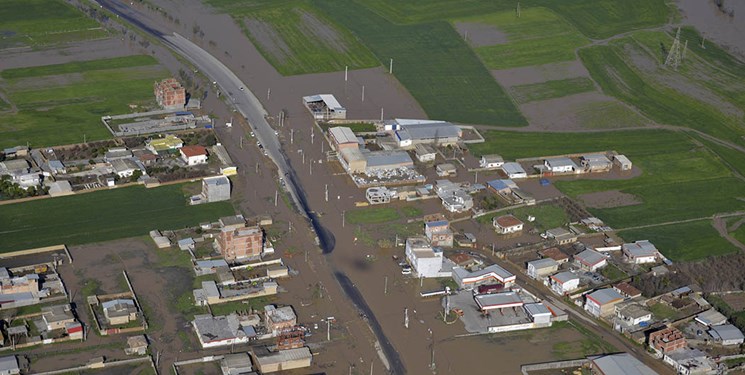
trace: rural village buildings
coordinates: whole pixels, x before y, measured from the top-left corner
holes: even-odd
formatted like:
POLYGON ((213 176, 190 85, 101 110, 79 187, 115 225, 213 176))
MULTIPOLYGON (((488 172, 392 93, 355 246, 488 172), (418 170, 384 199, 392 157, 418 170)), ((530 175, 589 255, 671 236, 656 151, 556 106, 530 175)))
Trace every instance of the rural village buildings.
POLYGON ((636 264, 653 263, 657 262, 661 255, 655 246, 647 240, 642 241, 637 241, 633 243, 627 243, 622 245, 623 256, 626 258, 628 262, 636 264))
POLYGON ((595 271, 607 265, 607 257, 600 253, 590 249, 587 249, 580 253, 575 255, 574 258, 575 264, 582 269, 589 271, 595 271))
POLYGON ((522 231, 524 224, 523 222, 512 215, 503 215, 505 216, 493 217, 493 224, 498 234, 507 234, 516 233, 522 231))
POLYGON ((158 105, 165 109, 178 109, 183 108, 186 104, 186 92, 184 87, 174 78, 168 78, 154 84, 154 94, 158 105))
POLYGON ((623 301, 624 297, 614 289, 610 288, 601 289, 586 295, 585 310, 592 315, 596 317, 605 317, 615 313, 615 305, 623 301))
POLYGON ((241 214, 235 216, 225 217, 220 219, 221 229, 218 234, 215 242, 217 249, 227 262, 232 262, 242 260, 258 258, 263 251, 264 237, 262 229, 258 226, 248 227, 244 218, 241 214))
POLYGON ((443 253, 441 249, 432 247, 426 237, 411 237, 406 240, 405 254, 408 261, 415 270, 417 277, 427 278, 444 277, 450 277, 452 272, 448 268, 452 269, 452 266, 444 268, 450 261, 444 262, 443 253))
POLYGON ((480 168, 489 169, 494 169, 502 167, 505 163, 503 158, 500 155, 492 154, 490 155, 483 155, 480 160, 479 165, 480 168))
POLYGON ((550 289, 556 293, 560 295, 565 295, 579 288, 580 278, 573 273, 568 271, 564 271, 553 275, 547 278, 547 282, 550 289))

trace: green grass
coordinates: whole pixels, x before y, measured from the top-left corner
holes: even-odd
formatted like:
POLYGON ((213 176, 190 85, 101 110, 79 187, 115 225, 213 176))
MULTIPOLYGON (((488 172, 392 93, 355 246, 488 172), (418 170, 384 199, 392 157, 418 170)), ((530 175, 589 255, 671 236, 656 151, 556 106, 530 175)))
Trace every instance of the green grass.
POLYGON ((94 19, 87 18, 84 14, 62 0, 3 0, 0 4, 0 30, 7 34, 0 39, 0 49, 9 47, 24 46, 38 47, 52 44, 101 38, 109 35, 94 19))
MULTIPOLYGON (((570 221, 566 212, 559 206, 552 204, 541 204, 541 205, 522 207, 512 210, 508 212, 526 223, 528 216, 533 216, 536 220, 531 224, 542 231, 563 226, 570 221)), ((484 224, 491 224, 493 217, 498 216, 506 215, 507 212, 498 212, 500 213, 482 216, 477 219, 478 222, 484 224)))
POLYGON ((578 107, 576 115, 577 121, 582 127, 589 129, 602 129, 625 128, 638 127, 651 124, 651 121, 628 107, 623 103, 616 101, 606 101, 602 102, 590 102, 582 104, 578 107))
POLYGON ((118 58, 27 68, 2 70, 2 84, 9 98, 18 108, 18 113, 0 113, 0 148, 29 143, 33 147, 49 146, 83 142, 84 134, 88 141, 110 138, 111 135, 101 122, 100 116, 132 112, 127 104, 149 105, 154 104, 152 89, 153 81, 165 77, 167 73, 154 58, 147 56, 129 56, 118 58))
POLYGON ((610 353, 618 350, 613 346, 605 342, 603 338, 581 326, 573 324, 570 322, 555 322, 550 330, 574 329, 581 333, 584 337, 580 340, 570 341, 559 341, 554 343, 552 347, 552 354, 558 359, 571 359, 601 353, 610 353))
POLYGON ((692 135, 693 138, 700 142, 705 146, 719 158, 730 168, 741 175, 745 176, 745 154, 739 151, 710 141, 698 135, 692 135))
POLYGON ((4 205, 0 211, 0 243, 2 252, 59 244, 75 245, 130 237, 142 235, 153 229, 175 229, 197 224, 201 222, 232 214, 234 210, 229 203, 223 202, 192 206, 187 205, 187 198, 182 190, 183 185, 171 185, 152 189, 137 186, 83 194, 4 205))
POLYGON ((729 254, 738 250, 729 242, 720 236, 709 220, 702 220, 693 222, 624 231, 620 231, 620 236, 627 241, 632 241, 648 239, 666 256, 675 261, 691 261, 713 256, 729 254))
POLYGON ((378 224, 396 220, 400 218, 400 216, 396 209, 392 207, 379 207, 375 208, 365 208, 346 211, 345 216, 346 222, 352 224, 378 224))
POLYGON ((497 83, 475 54, 456 32, 449 23, 442 21, 406 26, 391 23, 358 3, 339 0, 314 0, 313 4, 334 21, 349 29, 366 44, 387 68, 389 59, 393 58, 393 73, 419 103, 430 118, 472 124, 512 126, 523 126, 527 123, 507 94, 497 83))
POLYGON ((532 84, 513 86, 509 90, 514 99, 519 103, 526 103, 534 101, 544 100, 562 97, 580 93, 594 91, 595 89, 593 81, 584 77, 571 78, 559 80, 555 80, 532 84))
MULTIPOLYGON (((490 131, 485 133, 488 142, 472 145, 471 149, 475 155, 498 153, 509 159, 536 156, 614 150, 627 155, 642 172, 642 176, 617 180, 587 179, 556 181, 554 185, 568 195, 575 198, 586 193, 615 190, 634 195, 642 204, 609 208, 589 208, 590 212, 602 219, 612 227, 618 229, 704 217, 723 212, 731 212, 745 209, 745 202, 737 198, 745 197, 745 183, 731 176, 731 171, 706 149, 693 143, 689 137, 682 133, 660 130, 635 130, 627 131, 585 133, 580 136, 569 133, 518 133, 490 131)), ((673 259, 694 259, 701 256, 727 253, 731 251, 731 246, 722 242, 713 229, 704 225, 702 237, 710 240, 711 245, 702 244, 689 237, 695 231, 688 227, 703 224, 685 224, 666 227, 654 227, 636 231, 623 231, 625 239, 659 238, 662 242, 661 250, 673 259), (691 245, 695 244, 702 249, 696 252, 691 245), (671 242, 677 236, 686 240, 671 242)))
POLYGON ((412 218, 421 216, 424 212, 419 208, 415 206, 406 206, 401 208, 401 213, 406 217, 412 218))
POLYGON ((351 69, 369 68, 380 65, 372 53, 347 30, 337 26, 322 13, 317 11, 306 3, 301 1, 286 2, 277 4, 260 4, 243 2, 209 1, 212 5, 221 6, 238 20, 245 32, 263 55, 281 74, 286 75, 326 72, 344 70, 346 65, 351 69))
POLYGON ((745 245, 745 225, 742 225, 730 234, 741 243, 745 245))
POLYGON ((677 72, 660 68, 663 57, 659 52, 660 43, 669 45, 670 37, 663 33, 640 32, 628 37, 613 41, 610 45, 599 45, 580 50, 579 55, 592 77, 602 88, 604 92, 634 106, 651 119, 659 123, 675 125, 692 128, 722 139, 745 144, 741 137, 745 134, 742 122, 725 109, 724 102, 736 110, 745 110, 745 86, 740 83, 742 79, 740 71, 745 70, 745 65, 732 63, 724 68, 714 68, 707 64, 709 58, 705 55, 697 56, 695 51, 688 51, 686 61, 696 71, 686 72, 684 67, 677 72), (716 89, 701 83, 711 76, 723 76, 721 85, 729 89, 716 89), (672 82, 681 85, 678 89, 667 86, 672 82), (646 59, 645 63, 633 61, 646 59), (711 96, 712 100, 700 100, 711 96), (725 78, 729 80, 735 82, 725 82, 725 78), (643 64, 640 69, 636 64, 643 64))
POLYGON ((488 46, 473 47, 489 69, 504 69, 575 60, 575 49, 588 43, 588 40, 560 16, 548 9, 540 7, 525 8, 521 13, 521 17, 517 18, 514 11, 507 11, 476 16, 456 20, 455 22, 462 22, 484 24, 492 26, 505 33, 508 39, 507 43, 488 46))
POLYGON ((616 266, 612 264, 608 264, 607 266, 602 268, 600 272, 603 276, 612 282, 620 280, 626 277, 628 275, 616 266))
POLYGON ((672 308, 663 303, 657 303, 649 307, 650 312, 651 311, 655 318, 662 320, 667 319, 673 321, 677 319, 678 313, 672 308))

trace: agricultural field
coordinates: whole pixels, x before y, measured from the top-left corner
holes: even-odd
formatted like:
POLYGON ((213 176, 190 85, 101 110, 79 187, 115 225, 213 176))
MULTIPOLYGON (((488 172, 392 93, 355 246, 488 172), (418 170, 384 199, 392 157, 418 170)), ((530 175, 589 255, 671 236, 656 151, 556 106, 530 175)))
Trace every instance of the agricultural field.
POLYGON ((372 208, 351 210, 346 212, 345 221, 351 224, 376 224, 394 221, 400 218, 400 215, 395 207, 378 207, 376 208, 372 208))
POLYGON ((583 77, 571 78, 524 85, 513 86, 509 90, 513 98, 519 103, 525 103, 562 97, 566 96, 595 90, 594 83, 590 79, 583 77))
POLYGON ((691 261, 714 256, 726 255, 738 251, 730 242, 720 236, 709 219, 692 222, 624 231, 619 233, 622 238, 627 241, 633 241, 647 239, 651 241, 661 252, 674 261, 691 261))
POLYGON ((188 195, 184 190, 188 185, 180 184, 149 189, 139 186, 103 191, 3 205, 0 211, 0 245, 0 252, 4 252, 60 244, 73 245, 146 235, 152 229, 177 229, 235 213, 232 207, 227 201, 193 206, 188 206, 188 195))
MULTIPOLYGON (((640 130, 636 131, 596 132, 579 135, 571 133, 518 133, 494 131, 486 132, 487 143, 472 145, 471 149, 476 155, 499 153, 508 160, 524 157, 613 150, 628 156, 641 171, 641 177, 609 180, 587 178, 555 181, 555 186, 571 197, 581 199, 584 195, 603 192, 608 194, 620 192, 630 198, 623 204, 613 207, 587 207, 591 212, 616 229, 630 228, 704 217, 723 212, 731 212, 745 209, 745 203, 737 198, 745 196, 745 185, 707 149, 695 143, 685 134, 661 130, 640 130)), ((676 232, 682 238, 689 233, 696 233, 683 225, 672 225, 668 227, 655 226, 635 231, 622 232, 631 239, 638 239, 662 230, 671 236, 676 232)), ((670 246, 660 246, 667 255, 674 259, 691 259, 717 251, 709 248, 700 253, 692 253, 683 246, 686 242, 674 244, 667 240, 670 246)), ((732 248, 730 244, 715 240, 712 244, 722 244, 718 254, 730 252, 732 248)), ((712 237, 718 236, 713 227, 710 232, 712 237)))
POLYGON ((536 227, 539 231, 543 231, 562 226, 569 222, 569 218, 564 209, 557 205, 553 204, 541 204, 541 205, 522 207, 506 212, 501 212, 480 217, 476 220, 480 223, 491 225, 493 217, 507 214, 511 214, 526 223, 528 222, 528 216, 533 216, 536 220, 530 224, 536 227))
MULTIPOLYGON (((473 35, 468 41, 489 69, 505 69, 523 66, 541 65, 549 63, 576 60, 575 49, 588 43, 588 40, 563 18, 550 10, 542 7, 523 8, 520 18, 516 17, 514 10, 507 11, 459 19, 454 21, 454 25, 457 29, 473 25, 489 27, 480 30, 479 35, 473 35), (486 38, 491 34, 492 38, 486 38)), ((460 33, 465 37, 464 31, 460 33)))
POLYGON ((651 119, 659 123, 689 127, 722 139, 744 144, 745 130, 742 119, 745 112, 745 83, 745 64, 736 61, 712 44, 705 49, 696 48, 699 39, 689 31, 686 35, 691 38, 683 65, 676 71, 662 65, 666 54, 659 48, 669 48, 673 36, 660 32, 637 32, 627 37, 612 41, 609 45, 599 45, 579 50, 579 55, 592 77, 602 88, 604 92, 634 106, 651 119))
POLYGON ((475 54, 449 24, 443 21, 412 25, 397 25, 385 19, 358 3, 334 0, 312 2, 326 15, 350 30, 362 40, 385 65, 393 58, 393 74, 403 84, 431 118, 463 123, 508 126, 524 126, 526 122, 507 94, 496 82, 475 54))
POLYGON ((147 107, 155 106, 152 90, 153 81, 169 75, 151 56, 136 55, 123 57, 0 71, 0 93, 4 93, 17 110, 0 112, 0 147, 8 147, 28 143, 33 147, 80 143, 84 137, 89 141, 109 138, 110 134, 100 121, 101 116, 127 113, 131 112, 130 104, 147 107))
POLYGON ((651 121, 629 108, 623 103, 616 101, 600 101, 598 102, 590 102, 579 105, 575 110, 577 123, 583 128, 588 129, 604 129, 625 128, 640 127, 650 125, 651 121))
POLYGON ((3 0, 0 4, 0 49, 27 46, 37 48, 60 43, 88 40, 107 37, 108 33, 95 21, 62 0, 3 0))
POLYGON ((265 58, 283 75, 289 75, 335 71, 343 70, 347 66, 351 69, 369 68, 380 65, 370 51, 356 39, 348 30, 338 27, 325 16, 306 3, 298 1, 279 3, 241 2, 217 0, 207 2, 231 14, 240 24, 246 34, 257 47, 265 58))

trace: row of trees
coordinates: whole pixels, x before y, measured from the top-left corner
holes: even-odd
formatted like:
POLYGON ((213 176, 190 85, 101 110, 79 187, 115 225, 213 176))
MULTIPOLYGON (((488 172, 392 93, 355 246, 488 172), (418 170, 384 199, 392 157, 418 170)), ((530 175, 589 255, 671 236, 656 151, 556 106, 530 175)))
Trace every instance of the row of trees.
POLYGON ((14 183, 9 175, 4 175, 0 177, 0 199, 6 200, 11 199, 16 199, 44 195, 48 193, 48 187, 43 187, 38 188, 34 187, 30 187, 26 189, 21 188, 18 184, 14 183))

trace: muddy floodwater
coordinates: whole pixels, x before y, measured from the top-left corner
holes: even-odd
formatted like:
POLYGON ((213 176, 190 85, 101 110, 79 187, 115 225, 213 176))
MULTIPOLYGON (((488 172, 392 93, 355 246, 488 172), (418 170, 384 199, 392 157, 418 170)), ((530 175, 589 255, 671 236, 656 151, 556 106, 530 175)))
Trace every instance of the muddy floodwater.
POLYGON ((745 1, 740 1, 724 0, 721 8, 716 6, 715 1, 711 0, 678 0, 677 4, 683 18, 684 23, 692 24, 703 36, 716 42, 722 45, 739 58, 745 60, 745 18, 745 1))

